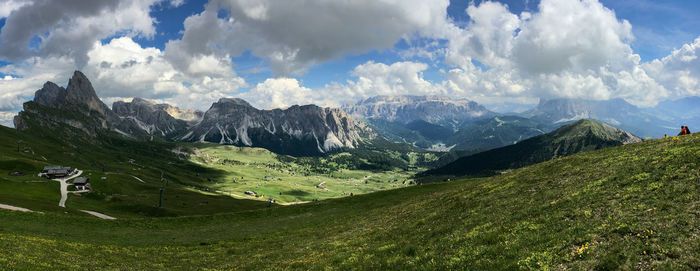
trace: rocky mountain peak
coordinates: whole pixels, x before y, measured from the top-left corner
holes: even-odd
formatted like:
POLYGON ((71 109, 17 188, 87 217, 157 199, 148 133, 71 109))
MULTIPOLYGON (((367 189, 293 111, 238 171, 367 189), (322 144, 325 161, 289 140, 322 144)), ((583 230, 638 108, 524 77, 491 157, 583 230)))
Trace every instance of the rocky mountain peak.
POLYGON ((52 82, 47 81, 42 88, 36 91, 35 94, 34 102, 44 106, 54 107, 59 104, 65 103, 66 92, 65 94, 65 89, 59 86, 52 82))
POLYGON ((218 102, 213 105, 220 105, 224 106, 235 105, 249 107, 253 107, 251 104, 244 100, 239 98, 220 98, 218 102))

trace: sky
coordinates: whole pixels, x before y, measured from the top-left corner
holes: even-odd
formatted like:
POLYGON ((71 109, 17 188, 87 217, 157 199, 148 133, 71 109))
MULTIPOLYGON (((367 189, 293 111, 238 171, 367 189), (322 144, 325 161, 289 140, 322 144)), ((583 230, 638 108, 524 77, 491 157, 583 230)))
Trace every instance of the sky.
POLYGON ((241 97, 260 109, 312 103, 323 106, 337 106, 377 95, 440 95, 476 101, 498 111, 522 110, 534 106, 542 99, 575 98, 602 100, 620 98, 641 107, 655 106, 660 101, 700 95, 700 1, 688 0, 515 0, 493 1, 467 0, 208 0, 0 0, 0 125, 11 125, 12 118, 47 80, 65 86, 74 70, 80 70, 88 76, 100 97, 107 103, 139 97, 187 108, 205 110, 221 97, 241 97))

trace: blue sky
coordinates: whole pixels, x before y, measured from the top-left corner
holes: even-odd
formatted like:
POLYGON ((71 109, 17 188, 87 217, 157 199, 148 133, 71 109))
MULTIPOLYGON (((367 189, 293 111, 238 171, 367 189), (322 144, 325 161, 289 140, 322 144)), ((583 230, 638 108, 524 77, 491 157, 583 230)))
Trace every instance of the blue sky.
POLYGON ((81 69, 91 78, 99 95, 108 103, 137 96, 190 108, 204 109, 220 97, 241 97, 262 108, 290 106, 299 102, 335 106, 375 95, 443 95, 474 100, 485 105, 505 110, 527 107, 543 99, 560 97, 594 99, 622 98, 638 106, 652 106, 660 101, 700 95, 700 69, 696 55, 700 46, 700 1, 604 0, 529 0, 483 1, 479 0, 331 1, 156 0, 70 2, 7 0, 0 10, 0 112, 16 112, 46 80, 65 85, 72 70, 81 69))

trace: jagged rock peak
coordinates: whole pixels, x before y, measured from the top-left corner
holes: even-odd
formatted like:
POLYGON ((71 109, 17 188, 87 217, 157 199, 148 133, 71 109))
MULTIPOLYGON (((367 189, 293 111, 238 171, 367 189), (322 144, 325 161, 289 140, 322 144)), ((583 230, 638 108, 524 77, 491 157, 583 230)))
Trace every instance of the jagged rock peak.
POLYGON ((48 107, 54 106, 65 101, 65 89, 59 86, 52 82, 47 81, 42 88, 36 91, 35 94, 34 102, 44 106, 50 106, 48 107))
POLYGON ((67 99, 73 101, 80 102, 80 101, 84 102, 99 99, 91 83, 87 77, 81 72, 76 70, 73 75, 69 81, 66 89, 67 93, 67 99))
POLYGON ((254 107, 251 104, 244 100, 240 98, 220 98, 218 102, 215 104, 232 104, 250 107, 254 107))

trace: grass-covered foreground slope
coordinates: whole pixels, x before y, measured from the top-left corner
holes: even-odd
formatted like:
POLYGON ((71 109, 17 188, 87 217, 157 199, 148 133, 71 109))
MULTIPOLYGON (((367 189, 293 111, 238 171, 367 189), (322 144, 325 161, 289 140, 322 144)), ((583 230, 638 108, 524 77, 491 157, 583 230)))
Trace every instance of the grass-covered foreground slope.
POLYGON ((603 270, 697 270, 700 266, 700 141, 697 134, 678 138, 655 140, 578 154, 527 167, 494 177, 412 187, 294 206, 282 206, 228 214, 171 218, 125 219, 110 221, 48 213, 44 214, 0 211, 0 269, 221 269, 342 269, 515 270, 519 269, 580 270, 594 269, 603 270))

